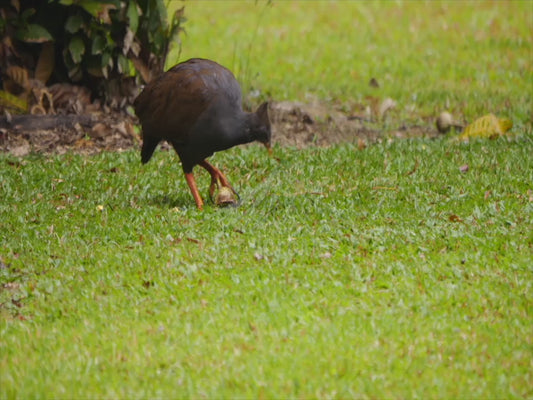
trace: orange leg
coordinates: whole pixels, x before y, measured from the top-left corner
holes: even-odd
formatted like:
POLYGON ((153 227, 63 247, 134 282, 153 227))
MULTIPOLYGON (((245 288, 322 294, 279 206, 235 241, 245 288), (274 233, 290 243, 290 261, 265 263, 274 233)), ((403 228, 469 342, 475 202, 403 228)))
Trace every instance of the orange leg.
POLYGON ((192 172, 190 173, 185 173, 185 177, 188 185, 191 191, 195 201, 198 209, 201 210, 203 209, 203 201, 199 193, 195 180, 193 173, 192 172))
POLYGON ((215 187, 221 184, 222 186, 230 188, 233 193, 238 197, 239 197, 238 193, 234 189, 229 182, 229 181, 221 171, 217 168, 205 160, 201 162, 200 161, 199 165, 208 171, 211 176, 211 184, 209 190, 210 197, 212 198, 215 190, 215 187))

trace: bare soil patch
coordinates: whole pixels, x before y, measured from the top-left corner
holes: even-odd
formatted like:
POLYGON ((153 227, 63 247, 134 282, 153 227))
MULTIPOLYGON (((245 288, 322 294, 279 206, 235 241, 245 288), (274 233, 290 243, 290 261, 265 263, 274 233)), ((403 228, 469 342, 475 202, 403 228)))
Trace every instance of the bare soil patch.
MULTIPOLYGON (((62 154, 68 152, 92 154, 104 151, 122 151, 140 146, 141 142, 139 131, 135 127, 138 122, 135 117, 123 111, 98 111, 86 114, 51 115, 37 116, 33 115, 0 117, 0 151, 10 153, 16 156, 24 156, 31 153, 50 154, 62 154)), ((437 130, 430 123, 426 126, 399 126, 396 130, 387 132, 379 131, 371 120, 363 116, 349 115, 320 103, 307 104, 286 101, 270 103, 270 115, 273 132, 273 144, 302 148, 313 146, 326 146, 345 142, 356 143, 360 146, 364 146, 377 140, 385 135, 400 137, 427 136, 437 136, 437 130)))

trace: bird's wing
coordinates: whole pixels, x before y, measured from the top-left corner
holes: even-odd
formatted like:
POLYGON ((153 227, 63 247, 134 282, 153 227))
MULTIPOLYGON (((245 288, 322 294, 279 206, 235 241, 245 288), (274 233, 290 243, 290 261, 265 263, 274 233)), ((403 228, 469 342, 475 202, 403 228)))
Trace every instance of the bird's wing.
POLYGON ((194 71, 177 69, 169 71, 150 83, 137 98, 134 104, 136 113, 143 125, 143 135, 149 135, 164 139, 171 138, 176 141, 187 141, 187 136, 195 122, 207 108, 210 102, 209 92, 202 80, 196 79, 194 71))
POLYGON ((136 113, 143 125, 143 135, 164 139, 171 139, 176 143, 187 143, 195 125, 212 103, 222 101, 228 105, 234 106, 240 109, 242 98, 240 86, 231 72, 223 66, 209 60, 193 59, 177 65, 148 84, 135 101, 134 105, 136 113))

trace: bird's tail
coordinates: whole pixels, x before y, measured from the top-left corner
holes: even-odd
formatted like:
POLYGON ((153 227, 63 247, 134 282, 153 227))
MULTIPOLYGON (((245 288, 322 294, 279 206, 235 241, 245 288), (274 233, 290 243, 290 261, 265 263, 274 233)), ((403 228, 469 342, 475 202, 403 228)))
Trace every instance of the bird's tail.
POLYGON ((141 152, 141 158, 142 164, 143 164, 147 163, 150 159, 153 153, 159 142, 159 141, 160 140, 149 137, 144 136, 143 141, 141 152))

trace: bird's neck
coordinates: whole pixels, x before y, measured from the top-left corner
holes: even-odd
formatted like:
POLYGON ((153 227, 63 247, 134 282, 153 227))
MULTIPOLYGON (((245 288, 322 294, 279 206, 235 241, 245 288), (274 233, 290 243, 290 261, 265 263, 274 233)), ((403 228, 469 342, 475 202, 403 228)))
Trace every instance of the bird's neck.
POLYGON ((254 132, 255 132, 254 126, 254 113, 249 113, 243 112, 241 116, 234 119, 230 124, 226 124, 227 134, 230 139, 232 146, 249 143, 256 140, 254 132))

